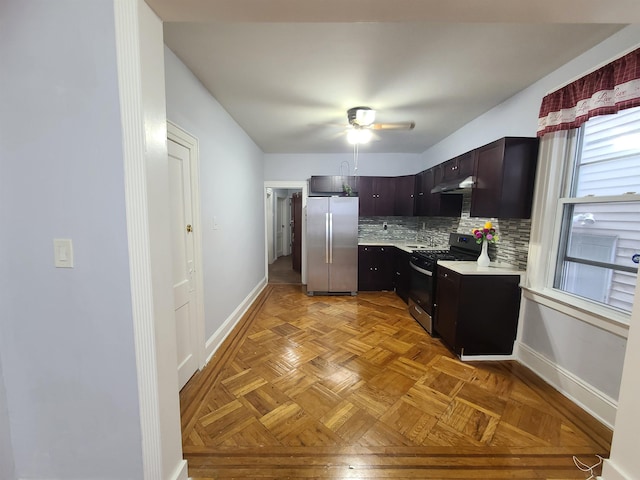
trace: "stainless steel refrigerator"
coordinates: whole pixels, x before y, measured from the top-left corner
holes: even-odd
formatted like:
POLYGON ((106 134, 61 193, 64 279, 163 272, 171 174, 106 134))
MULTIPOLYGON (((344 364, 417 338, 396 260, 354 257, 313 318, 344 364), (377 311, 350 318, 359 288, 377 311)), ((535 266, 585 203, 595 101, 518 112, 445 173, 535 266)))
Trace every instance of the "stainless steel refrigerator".
POLYGON ((342 293, 356 295, 357 291, 358 271, 358 197, 308 197, 306 210, 307 250, 307 294, 312 295, 319 293, 342 293))

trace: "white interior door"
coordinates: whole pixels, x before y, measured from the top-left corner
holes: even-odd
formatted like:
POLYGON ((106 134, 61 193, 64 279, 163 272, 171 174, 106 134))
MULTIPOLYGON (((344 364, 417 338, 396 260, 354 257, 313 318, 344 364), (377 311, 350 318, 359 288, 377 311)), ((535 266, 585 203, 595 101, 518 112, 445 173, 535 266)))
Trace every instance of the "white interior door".
POLYGON ((189 149, 171 140, 168 140, 170 197, 170 217, 173 264, 173 283, 177 346, 179 387, 182 388, 198 368, 198 363, 196 351, 196 305, 194 299, 194 253, 193 210, 191 189, 190 154, 189 149))

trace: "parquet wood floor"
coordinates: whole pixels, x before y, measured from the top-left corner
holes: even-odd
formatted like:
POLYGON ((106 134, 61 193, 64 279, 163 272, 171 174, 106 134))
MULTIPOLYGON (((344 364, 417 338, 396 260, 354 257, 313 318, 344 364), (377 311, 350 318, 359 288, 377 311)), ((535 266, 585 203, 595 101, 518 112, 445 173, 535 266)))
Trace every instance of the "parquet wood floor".
POLYGON ((573 454, 586 463, 595 463, 595 454, 608 457, 612 433, 517 362, 460 363, 438 340, 430 337, 407 313, 406 305, 393 293, 361 293, 357 296, 308 297, 299 285, 269 285, 205 368, 194 376, 180 393, 184 450, 192 479, 260 478, 265 479, 355 478, 432 479, 583 479, 587 476, 573 465, 573 454))

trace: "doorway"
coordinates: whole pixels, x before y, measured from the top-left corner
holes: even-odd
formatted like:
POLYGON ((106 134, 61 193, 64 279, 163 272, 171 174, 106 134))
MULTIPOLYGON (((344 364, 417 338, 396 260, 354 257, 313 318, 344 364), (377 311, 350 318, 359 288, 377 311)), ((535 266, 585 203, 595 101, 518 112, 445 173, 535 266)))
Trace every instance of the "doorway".
POLYGON ((280 189, 271 189, 271 197, 267 197, 267 203, 270 199, 273 206, 273 237, 269 239, 273 243, 268 248, 273 252, 268 267, 268 279, 269 283, 301 284, 301 249, 298 244, 301 240, 301 229, 302 218, 301 201, 302 193, 300 189, 280 189))
POLYGON ((306 203, 307 187, 307 182, 265 182, 265 219, 266 245, 265 264, 268 283, 278 283, 301 284, 306 283, 305 242, 304 235, 305 227, 304 208, 306 203))
POLYGON ((169 207, 175 324, 176 329, 177 365, 179 388, 183 387, 189 379, 204 363, 204 310, 203 295, 201 230, 199 208, 200 203, 198 171, 199 171, 198 143, 197 139, 173 123, 167 121, 167 139, 169 174, 169 207))

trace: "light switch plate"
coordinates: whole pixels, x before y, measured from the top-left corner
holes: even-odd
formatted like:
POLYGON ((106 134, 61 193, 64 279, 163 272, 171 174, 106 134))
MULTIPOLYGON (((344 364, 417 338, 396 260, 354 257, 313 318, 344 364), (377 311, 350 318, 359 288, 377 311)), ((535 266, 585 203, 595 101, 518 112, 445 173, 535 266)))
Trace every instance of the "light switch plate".
POLYGON ((53 239, 54 247, 54 264, 56 268, 74 268, 73 255, 73 248, 71 239, 53 239))

